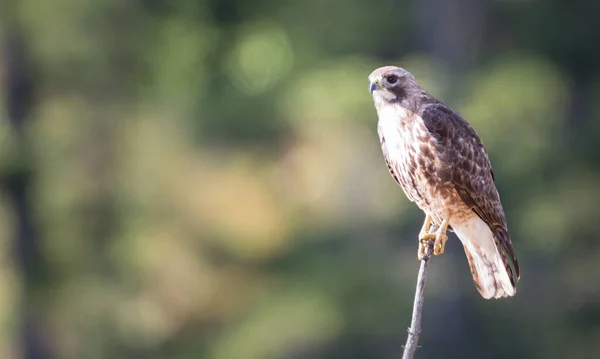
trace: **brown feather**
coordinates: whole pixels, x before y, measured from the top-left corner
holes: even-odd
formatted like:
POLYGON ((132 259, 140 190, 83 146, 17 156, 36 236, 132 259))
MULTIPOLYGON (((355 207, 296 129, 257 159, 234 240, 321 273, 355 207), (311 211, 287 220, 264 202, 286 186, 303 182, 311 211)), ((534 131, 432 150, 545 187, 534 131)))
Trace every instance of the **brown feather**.
POLYGON ((513 277, 516 273, 516 280, 520 280, 520 269, 516 255, 508 234, 506 219, 494 181, 492 167, 482 142, 475 131, 459 114, 439 102, 424 109, 422 116, 425 125, 436 141, 434 145, 440 151, 445 153, 443 164, 444 171, 450 170, 451 174, 447 176, 461 198, 491 229, 503 258, 507 263, 508 271, 514 284, 513 277), (507 253, 514 267, 514 271, 509 267, 505 257, 507 253))

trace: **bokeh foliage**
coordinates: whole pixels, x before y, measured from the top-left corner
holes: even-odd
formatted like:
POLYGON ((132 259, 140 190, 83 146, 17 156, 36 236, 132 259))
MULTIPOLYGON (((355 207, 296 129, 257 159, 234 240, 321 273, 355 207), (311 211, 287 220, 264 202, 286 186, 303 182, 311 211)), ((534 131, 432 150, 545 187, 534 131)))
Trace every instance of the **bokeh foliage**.
POLYGON ((595 23, 593 2, 526 1, 364 0, 335 1, 143 0, 130 2, 113 0, 7 0, 0 11, 0 36, 18 33, 24 42, 35 98, 21 136, 10 126, 7 100, 0 105, 0 177, 4 191, 0 195, 0 358, 27 358, 20 328, 34 315, 49 358, 203 358, 210 359, 343 358, 398 358, 409 322, 416 272, 416 236, 423 216, 388 176, 376 136, 376 116, 367 88, 367 75, 376 67, 395 63, 414 73, 423 86, 463 114, 477 130, 489 151, 523 273, 515 299, 484 302, 474 288, 460 242, 453 236, 444 255, 432 261, 419 358, 590 358, 600 355, 600 253, 597 205, 600 201, 600 106, 599 28, 595 23), (26 277, 14 254, 15 213, 6 185, 25 169, 30 172, 29 198, 41 255, 34 277, 26 277))

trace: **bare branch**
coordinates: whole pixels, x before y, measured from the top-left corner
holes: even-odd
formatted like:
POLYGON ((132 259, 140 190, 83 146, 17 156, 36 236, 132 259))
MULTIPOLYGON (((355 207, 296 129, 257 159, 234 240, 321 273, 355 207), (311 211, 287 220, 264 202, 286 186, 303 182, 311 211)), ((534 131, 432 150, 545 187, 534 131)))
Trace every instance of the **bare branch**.
POLYGON ((418 343, 421 332, 421 321, 424 298, 424 291, 426 283, 428 263, 432 253, 433 241, 426 247, 426 256, 421 261, 417 282, 416 290, 413 307, 411 325, 408 331, 409 334, 404 348, 403 359, 412 359, 418 346, 418 343))

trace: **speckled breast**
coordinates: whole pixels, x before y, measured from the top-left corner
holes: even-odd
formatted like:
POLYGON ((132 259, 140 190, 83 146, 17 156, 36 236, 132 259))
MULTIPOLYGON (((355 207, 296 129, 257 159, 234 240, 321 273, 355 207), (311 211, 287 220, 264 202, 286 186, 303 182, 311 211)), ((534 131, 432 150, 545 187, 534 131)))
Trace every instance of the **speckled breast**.
POLYGON ((424 211, 433 217, 435 222, 439 224, 445 212, 449 211, 457 215, 470 215, 471 211, 464 203, 450 182, 440 177, 440 162, 434 146, 430 146, 433 140, 420 117, 402 110, 400 120, 396 111, 394 116, 380 116, 378 130, 384 155, 390 172, 396 181, 403 189, 408 198, 424 211))

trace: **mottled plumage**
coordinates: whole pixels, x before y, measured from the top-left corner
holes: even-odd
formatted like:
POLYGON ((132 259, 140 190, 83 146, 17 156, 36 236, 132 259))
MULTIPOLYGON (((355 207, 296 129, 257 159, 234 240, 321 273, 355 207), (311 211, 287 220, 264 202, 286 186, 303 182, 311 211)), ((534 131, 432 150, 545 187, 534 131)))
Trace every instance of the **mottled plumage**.
POLYGON ((473 128, 457 113, 422 89, 410 73, 398 67, 389 66, 377 69, 369 77, 372 92, 379 119, 378 129, 385 161, 392 176, 403 189, 409 199, 427 214, 437 227, 446 219, 463 244, 476 287, 485 298, 511 296, 516 293, 516 282, 520 276, 518 262, 508 234, 506 219, 494 181, 493 170, 482 142, 473 128))

